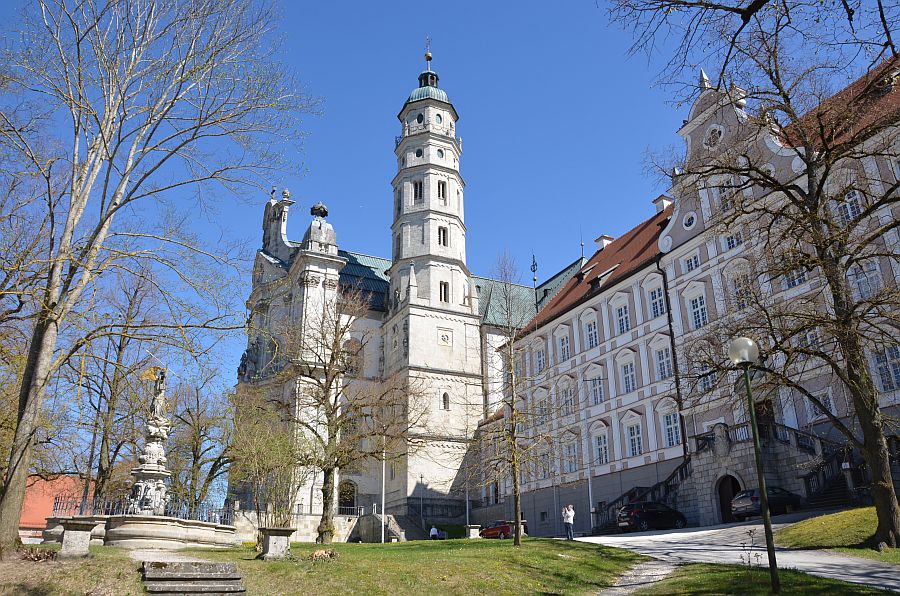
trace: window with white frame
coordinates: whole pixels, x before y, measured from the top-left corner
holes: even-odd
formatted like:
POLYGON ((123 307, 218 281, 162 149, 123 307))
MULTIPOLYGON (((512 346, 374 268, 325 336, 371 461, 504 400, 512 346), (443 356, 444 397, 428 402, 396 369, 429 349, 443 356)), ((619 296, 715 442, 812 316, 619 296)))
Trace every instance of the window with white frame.
POLYGON ((807 281, 807 273, 805 269, 801 267, 797 267, 789 269, 791 263, 784 261, 785 272, 783 275, 783 281, 784 289, 790 289, 799 286, 807 281))
POLYGON ((446 205, 447 201, 447 185, 446 181, 438 181, 438 198, 441 205, 446 205))
POLYGON ((700 268, 700 263, 699 254, 696 253, 687 257, 683 261, 683 268, 685 274, 700 268))
POLYGON ((616 318, 618 334, 622 334, 629 331, 631 328, 631 323, 629 313, 629 308, 627 304, 624 304, 616 308, 616 318))
POLYGON ((564 446, 564 458, 563 460, 564 470, 568 473, 576 472, 578 470, 577 453, 577 444, 575 441, 571 441, 564 446))
POLYGON ((650 311, 653 319, 666 313, 666 305, 662 287, 651 289, 648 295, 649 297, 650 311))
POLYGON ((544 370, 545 366, 545 356, 543 348, 536 348, 534 352, 534 364, 535 374, 540 374, 544 370))
POLYGON ((871 259, 854 265, 848 270, 848 278, 859 299, 866 300, 875 296, 882 286, 882 282, 877 262, 871 259))
POLYGON ((629 393, 635 391, 637 387, 636 382, 635 366, 633 362, 628 362, 620 366, 623 393, 629 393))
POLYGON ((604 465, 609 463, 609 454, 608 437, 606 432, 602 432, 594 436, 594 443, 595 465, 604 465))
POLYGON ((537 401, 536 406, 536 410, 538 415, 542 418, 546 418, 549 412, 548 413, 547 400, 542 398, 537 401))
POLYGON ((413 201, 415 205, 419 205, 424 204, 424 198, 423 181, 413 181, 413 201))
POLYGON ((728 251, 735 249, 743 243, 742 233, 739 231, 737 231, 724 237, 724 242, 725 250, 728 251))
POLYGON ((551 471, 551 459, 549 453, 541 453, 537 461, 536 477, 540 480, 548 478, 551 471))
POLYGON ((560 389, 560 400, 561 412, 563 416, 574 414, 577 408, 575 388, 573 386, 565 383, 560 389))
POLYGON ((586 380, 589 395, 593 405, 600 405, 605 399, 602 379, 599 375, 595 377, 586 380))
POLYGON ((643 452, 643 447, 642 430, 640 421, 629 424, 626 428, 627 451, 629 457, 633 457, 641 455, 643 452))
POLYGON ((670 346, 665 346, 655 351, 657 374, 658 380, 663 380, 673 376, 673 368, 670 346))
POLYGON ((836 209, 836 216, 838 221, 842 226, 846 226, 859 217, 862 212, 862 205, 860 193, 856 190, 849 190, 844 196, 842 201, 838 202, 836 209))
POLYGON ((892 345, 874 353, 876 368, 882 391, 893 391, 900 388, 900 345, 892 345))
POLYGON ((443 226, 438 226, 438 244, 445 247, 449 246, 449 232, 448 228, 443 226))
POLYGON ((570 357, 570 351, 569 336, 566 334, 558 338, 559 345, 558 360, 561 363, 567 361, 570 357))
POLYGON ((692 328, 694 330, 699 329, 708 324, 708 314, 705 300, 705 296, 701 294, 689 300, 689 306, 692 328))
POLYGON ((826 390, 818 393, 814 393, 813 397, 817 399, 825 409, 824 410, 810 400, 806 399, 808 420, 813 421, 827 417, 825 410, 832 415, 837 415, 837 411, 830 391, 826 390))
POLYGON ((597 322, 595 321, 588 321, 585 327, 586 346, 588 350, 595 347, 599 344, 598 327, 597 322))
POLYGON ((732 302, 736 310, 740 311, 745 309, 752 303, 752 288, 749 274, 745 273, 736 273, 731 275, 729 282, 731 292, 732 302))
MULTIPOLYGON (((802 330, 796 335, 794 341, 796 348, 803 350, 817 350, 820 345, 820 338, 817 326, 813 328, 802 330)), ((810 355, 803 353, 797 353, 797 358, 802 360, 808 358, 810 355)))
POLYGON ((663 415, 663 426, 664 442, 666 447, 671 447, 682 443, 681 434, 681 427, 678 413, 673 411, 663 415))
POLYGON ((697 368, 697 376, 699 389, 703 392, 711 391, 716 386, 716 375, 714 371, 711 371, 709 366, 703 366, 697 368))

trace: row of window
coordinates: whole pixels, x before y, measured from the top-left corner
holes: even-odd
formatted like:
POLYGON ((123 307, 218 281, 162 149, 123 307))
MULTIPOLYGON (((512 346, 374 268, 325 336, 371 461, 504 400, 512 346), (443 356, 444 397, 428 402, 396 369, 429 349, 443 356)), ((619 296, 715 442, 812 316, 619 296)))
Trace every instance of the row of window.
MULTIPOLYGON (((437 242, 438 246, 446 247, 450 247, 450 241, 451 237, 449 228, 445 226, 437 226, 437 242)), ((401 231, 395 238, 394 260, 400 259, 403 240, 401 231)), ((417 226, 420 234, 420 242, 423 246, 426 242, 425 231, 425 225, 421 226, 417 226)))
MULTIPOLYGON (((425 205, 426 195, 423 180, 415 180, 411 182, 412 192, 412 206, 417 207, 421 207, 425 205)), ((448 204, 448 198, 449 198, 447 181, 438 179, 436 187, 438 205, 446 207, 448 204)), ((404 198, 404 194, 402 188, 398 188, 395 193, 395 209, 398 216, 402 214, 405 203, 404 198)), ((461 190, 457 189, 457 209, 460 209, 461 195, 461 190)))
MULTIPOLYGON (((636 457, 645 453, 645 442, 642 421, 633 419, 623 426, 624 457, 636 457)), ((667 448, 682 444, 681 422, 678 413, 673 411, 660 415, 663 445, 667 448)), ((603 429, 592 435, 592 454, 591 465, 608 465, 613 458, 608 428, 603 429)), ((573 439, 562 445, 561 464, 562 472, 569 473, 577 472, 581 467, 579 463, 579 441, 573 439)), ((542 453, 533 465, 530 476, 537 481, 548 478, 553 472, 550 453, 542 453)), ((527 483, 530 471, 523 469, 522 481, 527 483)))

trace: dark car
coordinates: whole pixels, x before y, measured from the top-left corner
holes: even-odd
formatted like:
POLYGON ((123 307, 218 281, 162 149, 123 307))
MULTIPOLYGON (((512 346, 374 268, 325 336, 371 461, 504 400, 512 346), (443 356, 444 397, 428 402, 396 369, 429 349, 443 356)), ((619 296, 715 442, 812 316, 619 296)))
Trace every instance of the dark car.
MULTIPOLYGON (((493 522, 489 525, 481 529, 479 533, 482 538, 495 538, 504 539, 513 536, 515 530, 513 521, 502 520, 498 520, 493 522)), ((526 536, 528 532, 527 523, 523 521, 522 524, 524 533, 526 536)))
POLYGON ((617 526, 624 531, 635 529, 643 531, 653 528, 654 529, 682 528, 686 526, 686 517, 676 510, 662 503, 649 501, 631 503, 619 509, 617 515, 617 526))
MULTIPOLYGON (((803 507, 805 502, 801 496, 776 486, 768 486, 767 491, 770 513, 775 514, 781 514, 790 512, 803 507)), ((731 502, 732 515, 738 520, 743 520, 749 517, 761 515, 761 505, 759 489, 744 490, 737 494, 731 502)))

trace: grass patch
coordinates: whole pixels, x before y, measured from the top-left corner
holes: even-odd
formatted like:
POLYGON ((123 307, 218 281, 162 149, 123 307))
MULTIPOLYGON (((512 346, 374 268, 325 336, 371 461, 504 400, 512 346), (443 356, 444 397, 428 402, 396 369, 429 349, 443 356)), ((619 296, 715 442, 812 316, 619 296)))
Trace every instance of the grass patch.
POLYGON ((524 540, 521 548, 515 548, 510 540, 467 540, 421 541, 385 544, 329 544, 339 554, 336 560, 313 563, 306 558, 322 545, 300 543, 291 545, 295 560, 276 562, 258 561, 254 550, 246 547, 191 552, 210 560, 236 562, 248 593, 366 594, 419 595, 428 593, 455 594, 487 593, 494 594, 548 593, 584 594, 593 593, 612 584, 623 571, 646 558, 628 551, 585 543, 533 538, 524 540))
POLYGON ((815 517, 800 522, 779 530, 775 537, 778 545, 786 548, 797 549, 832 549, 842 553, 893 564, 900 565, 900 549, 890 547, 883 552, 875 551, 874 534, 878 523, 874 507, 864 507, 815 517))
MULTIPOLYGON (((670 577, 636 593, 642 595, 701 594, 734 595, 765 595, 770 593, 770 576, 767 568, 754 568, 750 571, 746 566, 736 565, 692 564, 679 567, 670 577)), ((861 596, 887 593, 872 587, 819 577, 793 570, 779 569, 782 594, 804 594, 861 596)))
MULTIPOLYGON (((91 546, 89 557, 81 559, 57 559, 49 561, 35 562, 13 559, 0 562, 0 594, 7 595, 19 594, 40 595, 136 595, 145 594, 140 579, 139 562, 130 559, 127 551, 115 547, 91 546)), ((59 544, 40 547, 58 550, 59 544)))

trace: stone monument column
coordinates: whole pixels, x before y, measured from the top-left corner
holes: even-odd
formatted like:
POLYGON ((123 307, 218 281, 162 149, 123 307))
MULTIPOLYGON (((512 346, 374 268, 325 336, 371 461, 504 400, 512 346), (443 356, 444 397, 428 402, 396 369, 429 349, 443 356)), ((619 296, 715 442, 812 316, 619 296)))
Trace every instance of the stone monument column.
POLYGON ((168 498, 166 481, 172 474, 167 470, 164 443, 167 439, 171 423, 166 414, 167 408, 165 393, 166 370, 159 367, 153 367, 141 375, 141 380, 154 380, 154 388, 150 411, 147 422, 146 442, 139 458, 139 466, 130 471, 135 480, 129 502, 129 513, 141 515, 164 515, 168 498))

